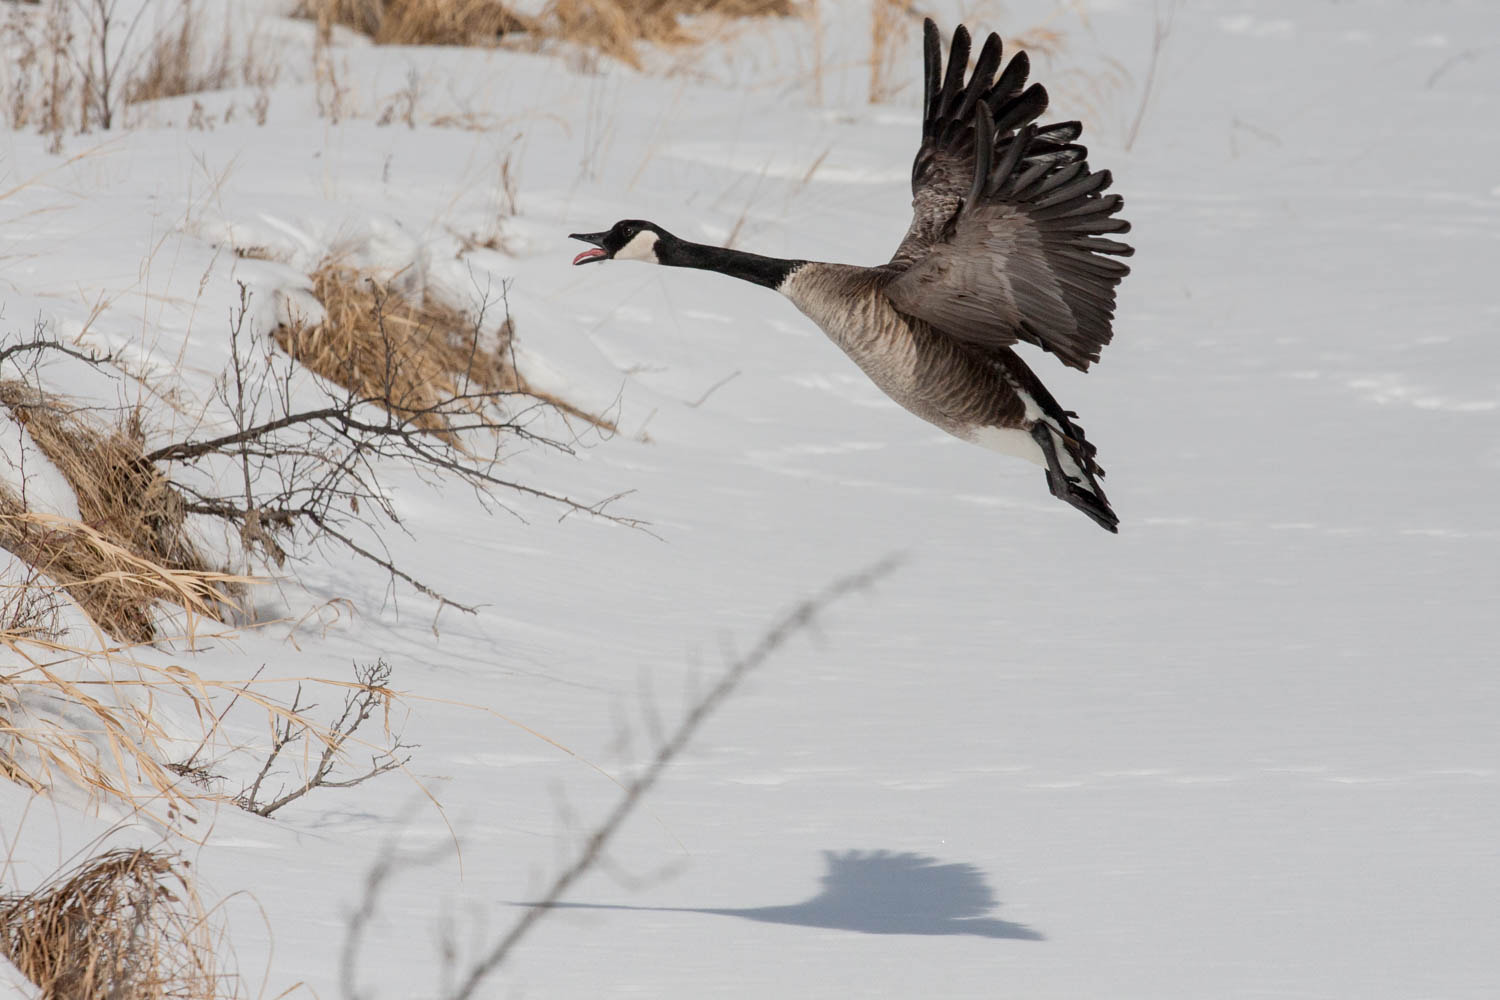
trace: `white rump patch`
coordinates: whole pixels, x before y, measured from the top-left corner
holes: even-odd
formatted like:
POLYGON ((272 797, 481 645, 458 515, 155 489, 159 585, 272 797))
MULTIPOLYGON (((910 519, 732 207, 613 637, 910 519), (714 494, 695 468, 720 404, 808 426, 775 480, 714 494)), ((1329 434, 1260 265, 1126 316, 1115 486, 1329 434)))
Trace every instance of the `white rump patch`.
MULTIPOLYGON (((1014 428, 980 427, 972 431, 967 440, 989 450, 1014 457, 1020 457, 1046 469, 1047 463, 1045 454, 1030 432, 1014 428)), ((1064 443, 1062 437, 1050 424, 1045 424, 1052 435, 1054 446, 1062 472, 1073 479, 1086 490, 1090 479, 1064 443)))
POLYGON ((989 426, 976 428, 968 436, 969 441, 989 450, 1006 455, 1025 459, 1045 468, 1047 463, 1043 451, 1029 432, 1020 429, 989 426))
POLYGON ((659 263, 655 250, 658 239, 658 234, 650 230, 642 230, 633 237, 627 244, 614 254, 613 260, 636 260, 654 263, 659 263))

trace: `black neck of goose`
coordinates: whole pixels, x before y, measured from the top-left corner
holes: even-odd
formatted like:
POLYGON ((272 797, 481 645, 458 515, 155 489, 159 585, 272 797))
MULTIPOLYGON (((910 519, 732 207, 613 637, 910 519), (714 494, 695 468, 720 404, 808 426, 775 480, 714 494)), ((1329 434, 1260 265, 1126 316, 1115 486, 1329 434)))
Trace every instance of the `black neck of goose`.
POLYGON ((805 262, 763 256, 730 249, 693 243, 675 238, 660 241, 655 250, 661 264, 710 270, 774 289, 778 288, 790 273, 805 262))

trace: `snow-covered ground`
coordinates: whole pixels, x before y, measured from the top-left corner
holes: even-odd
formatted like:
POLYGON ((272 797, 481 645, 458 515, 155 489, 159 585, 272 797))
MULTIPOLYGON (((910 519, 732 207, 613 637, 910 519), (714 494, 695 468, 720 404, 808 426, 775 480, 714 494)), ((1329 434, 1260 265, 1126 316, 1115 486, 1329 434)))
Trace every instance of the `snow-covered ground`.
MULTIPOLYGON (((426 997, 512 923, 620 794, 661 729, 779 614, 839 576, 899 552, 903 567, 781 650, 709 724, 609 852, 481 993, 486 996, 1488 999, 1500 983, 1500 690, 1488 619, 1500 595, 1500 293, 1500 170, 1500 13, 1490 2, 1192 2, 1176 13, 1134 144, 1125 148, 1150 59, 1155 8, 1142 0, 927 5, 1006 35, 1045 24, 1063 35, 1061 51, 1036 61, 1061 115, 1084 115, 1093 165, 1114 170, 1138 251, 1121 291, 1115 342, 1088 377, 1027 355, 1098 445, 1122 531, 1112 538, 1048 495, 1039 470, 950 440, 891 404, 785 300, 716 275, 617 262, 572 269, 569 234, 645 217, 685 237, 773 254, 864 263, 886 260, 909 221, 907 181, 920 120, 913 85, 882 106, 864 104, 863 6, 823 1, 820 20, 763 23, 656 74, 509 51, 378 49, 343 34, 332 53, 344 114, 318 115, 309 26, 264 15, 258 36, 283 64, 259 126, 251 87, 137 108, 135 128, 69 138, 59 156, 30 131, 0 136, 0 334, 29 334, 34 317, 180 377, 201 401, 227 358, 227 318, 244 280, 264 330, 330 250, 413 273, 450 298, 509 281, 521 366, 535 384, 618 417, 618 435, 583 434, 576 454, 514 453, 507 474, 590 502, 631 490, 612 510, 651 522, 648 533, 515 499, 524 520, 485 513, 471 495, 398 480, 408 536, 391 538, 400 564, 481 613, 446 612, 347 559, 313 558, 266 605, 292 617, 339 597, 355 607, 172 654, 205 677, 348 676, 350 662, 386 658, 406 699, 415 784, 399 775, 311 795, 267 820, 227 807, 198 814, 192 858, 207 895, 221 899, 247 993, 426 997), (347 983, 339 955, 370 870, 386 849, 412 856, 386 884, 347 983), (377 121, 415 79, 414 125, 377 121), (499 166, 508 158, 518 203, 508 215, 499 166), (230 246, 265 248, 277 261, 236 259, 230 246), (572 757, 497 716, 521 723, 576 752, 572 757), (503 251, 462 248, 498 233, 503 251)), ((116 819, 0 786, 9 883, 32 884, 116 819)), ((139 392, 60 363, 43 371, 52 387, 115 403, 139 392)), ((913 21, 899 66, 915 82, 920 32, 913 21)))

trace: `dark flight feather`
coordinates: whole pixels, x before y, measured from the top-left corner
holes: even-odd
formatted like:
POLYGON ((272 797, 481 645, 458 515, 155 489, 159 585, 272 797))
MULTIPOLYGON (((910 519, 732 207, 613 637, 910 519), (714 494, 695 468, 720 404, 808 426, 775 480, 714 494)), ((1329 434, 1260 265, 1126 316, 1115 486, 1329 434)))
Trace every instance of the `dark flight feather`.
POLYGON ((1001 68, 1003 50, 998 36, 987 36, 972 73, 965 78, 972 41, 964 28, 955 30, 945 68, 937 28, 930 20, 924 26, 924 137, 913 164, 913 221, 889 266, 894 273, 884 292, 900 312, 925 321, 951 337, 984 348, 1000 348, 1025 340, 1057 355, 1062 362, 1085 371, 1111 339, 1115 288, 1129 267, 1109 257, 1131 255, 1130 245, 1100 235, 1127 233, 1129 223, 1116 217, 1124 203, 1118 195, 1104 193, 1113 181, 1109 171, 1089 171, 1078 121, 1036 125, 1049 103, 1041 84, 1027 85, 1030 59, 1019 51, 1001 68))

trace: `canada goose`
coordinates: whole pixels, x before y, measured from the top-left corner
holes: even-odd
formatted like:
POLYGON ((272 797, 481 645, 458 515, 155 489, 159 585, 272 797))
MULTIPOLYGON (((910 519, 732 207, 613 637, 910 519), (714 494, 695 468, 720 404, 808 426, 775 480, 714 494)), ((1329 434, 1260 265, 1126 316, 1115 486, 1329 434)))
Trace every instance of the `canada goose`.
POLYGON ((914 220, 890 263, 874 267, 780 259, 688 242, 645 220, 623 220, 606 232, 571 235, 595 246, 575 256, 574 265, 614 259, 707 269, 778 290, 819 326, 889 396, 915 415, 966 441, 1043 464, 1050 491, 1114 533, 1119 522, 1097 480, 1104 474, 1072 411, 1064 411, 1011 346, 1022 340, 1055 354, 1062 363, 1085 372, 1111 338, 1116 286, 1129 269, 1111 256, 1128 256, 1133 248, 1100 234, 1128 232, 1129 223, 1113 217, 1123 203, 1119 195, 1102 195, 1112 180, 1108 171, 1090 172, 1077 121, 1038 127, 1034 123, 1049 103, 1042 85, 1025 86, 1030 59, 1019 51, 1000 73, 1002 47, 998 36, 990 34, 965 85, 971 37, 962 25, 954 33, 944 75, 937 26, 928 18, 925 29, 925 108, 922 140, 912 168, 914 220))

